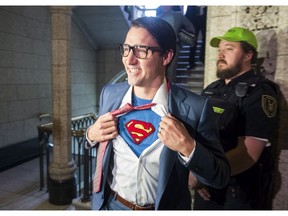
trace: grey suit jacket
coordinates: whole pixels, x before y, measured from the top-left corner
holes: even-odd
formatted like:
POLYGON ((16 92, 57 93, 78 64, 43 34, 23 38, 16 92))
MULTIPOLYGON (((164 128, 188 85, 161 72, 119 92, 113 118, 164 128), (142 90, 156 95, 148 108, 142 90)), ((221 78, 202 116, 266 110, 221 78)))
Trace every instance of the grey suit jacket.
MULTIPOLYGON (((164 210, 191 209, 191 201, 190 192, 188 188, 188 175, 190 170, 196 176, 198 180, 207 185, 217 188, 222 188, 226 186, 228 182, 230 174, 230 168, 228 162, 218 138, 217 130, 212 121, 213 112, 209 104, 209 100, 191 92, 171 84, 170 87, 168 103, 170 113, 184 124, 192 137, 196 140, 196 147, 192 159, 185 165, 178 153, 171 150, 165 146, 164 147, 160 156, 160 162, 158 184, 155 205, 155 210, 164 210)), ((119 108, 123 98, 129 87, 128 82, 124 82, 105 86, 102 91, 100 99, 100 115, 119 108)), ((99 210, 103 205, 109 196, 109 187, 107 183, 108 166, 111 161, 112 149, 112 145, 108 145, 104 158, 103 165, 103 180, 100 192, 93 194, 92 209, 99 210)))

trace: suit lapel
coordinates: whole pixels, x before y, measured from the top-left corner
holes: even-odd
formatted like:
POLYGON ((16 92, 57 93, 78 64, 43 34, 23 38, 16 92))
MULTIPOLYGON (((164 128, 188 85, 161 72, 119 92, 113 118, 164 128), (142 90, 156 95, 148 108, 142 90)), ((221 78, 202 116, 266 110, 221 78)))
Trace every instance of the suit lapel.
POLYGON ((114 88, 112 88, 105 92, 106 94, 107 95, 103 96, 105 98, 101 98, 102 100, 105 99, 105 104, 101 105, 103 106, 101 112, 98 113, 100 114, 104 114, 111 111, 119 108, 122 102, 123 98, 130 86, 128 83, 119 83, 119 85, 115 85, 114 88))
POLYGON ((174 116, 178 118, 181 114, 183 114, 187 115, 187 110, 188 112, 190 104, 185 103, 186 97, 187 99, 186 93, 185 95, 183 91, 180 91, 179 87, 174 86, 176 85, 171 85, 171 90, 169 93, 169 98, 168 102, 169 110, 170 113, 173 113, 173 117, 174 116), (181 112, 180 114, 180 110, 181 108, 181 112))
MULTIPOLYGON (((173 168, 173 165, 177 159, 177 152, 175 152, 164 146, 160 156, 160 165, 159 170, 158 185, 156 199, 155 204, 156 210, 158 207, 161 199, 170 178, 171 172, 173 168)), ((178 112, 179 108, 177 107, 182 107, 180 104, 185 100, 186 96, 182 94, 177 95, 178 91, 177 92, 178 88, 175 88, 174 85, 171 85, 171 90, 173 91, 169 91, 169 96, 168 105, 169 113, 174 113, 172 114, 176 117, 181 114, 178 112)))

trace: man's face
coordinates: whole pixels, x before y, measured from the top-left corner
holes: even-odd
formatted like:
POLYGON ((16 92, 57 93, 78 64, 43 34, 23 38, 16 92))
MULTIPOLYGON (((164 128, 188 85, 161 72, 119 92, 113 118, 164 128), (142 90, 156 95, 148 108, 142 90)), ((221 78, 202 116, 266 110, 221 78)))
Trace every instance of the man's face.
POLYGON ((230 79, 236 76, 242 72, 244 59, 244 53, 240 45, 240 42, 232 42, 224 41, 222 40, 219 45, 218 53, 217 70, 217 77, 221 79, 230 79))
MULTIPOLYGON (((165 67, 168 63, 164 60, 165 58, 160 52, 148 50, 147 59, 140 59, 133 55, 133 50, 130 50, 128 57, 122 57, 122 61, 125 67, 128 77, 128 83, 133 86, 149 88, 149 87, 153 87, 156 85, 162 84, 165 73, 165 67)), ((127 34, 124 44, 128 44, 130 46, 140 45, 152 47, 160 47, 157 43, 147 30, 143 28, 137 27, 132 27, 127 34)))

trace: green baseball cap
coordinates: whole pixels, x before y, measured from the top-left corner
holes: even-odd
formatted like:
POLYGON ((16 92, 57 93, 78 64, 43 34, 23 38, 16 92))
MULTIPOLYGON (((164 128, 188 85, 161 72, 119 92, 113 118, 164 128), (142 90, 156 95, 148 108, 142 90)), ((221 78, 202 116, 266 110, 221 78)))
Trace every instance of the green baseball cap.
POLYGON ((213 47, 218 47, 221 40, 223 40, 233 42, 239 42, 241 41, 246 42, 252 46, 257 50, 258 45, 257 44, 257 40, 254 34, 254 33, 247 29, 240 27, 234 27, 230 29, 222 36, 218 36, 211 39, 210 44, 213 47))

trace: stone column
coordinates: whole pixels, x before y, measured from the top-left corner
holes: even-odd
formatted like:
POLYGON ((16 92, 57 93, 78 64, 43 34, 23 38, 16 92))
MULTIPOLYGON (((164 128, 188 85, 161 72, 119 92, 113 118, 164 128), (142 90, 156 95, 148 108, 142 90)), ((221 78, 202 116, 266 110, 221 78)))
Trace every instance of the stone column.
POLYGON ((53 6, 50 7, 51 19, 51 33, 52 55, 52 101, 53 123, 53 141, 54 145, 53 152, 53 160, 49 167, 48 186, 50 203, 57 205, 67 205, 72 203, 72 199, 76 197, 76 180, 75 175, 76 165, 72 158, 71 145, 71 74, 70 57, 71 49, 70 45, 71 41, 71 7, 53 6))

